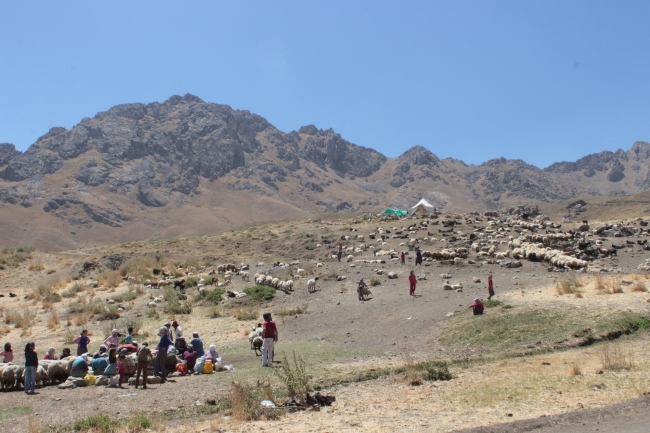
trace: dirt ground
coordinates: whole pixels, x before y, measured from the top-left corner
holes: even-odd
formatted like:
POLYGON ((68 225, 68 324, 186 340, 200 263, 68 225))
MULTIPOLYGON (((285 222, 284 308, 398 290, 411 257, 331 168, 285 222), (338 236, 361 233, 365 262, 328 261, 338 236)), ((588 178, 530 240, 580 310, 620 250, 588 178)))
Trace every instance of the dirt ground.
MULTIPOLYGON (((62 275, 61 293, 74 282, 64 280, 75 264, 116 252, 141 257, 164 249, 168 263, 190 257, 214 257, 215 263, 251 263, 250 276, 257 272, 286 275, 288 268, 274 268, 271 263, 298 260, 310 275, 298 281, 295 292, 278 292, 272 301, 259 305, 245 299, 226 299, 221 306, 224 317, 208 318, 211 305, 195 304, 192 314, 172 317, 160 311, 158 319, 145 315, 145 305, 162 292, 154 289, 128 304, 123 317, 134 317, 144 322, 139 340, 154 341, 155 331, 164 321, 177 318, 186 332, 200 331, 206 345, 215 344, 226 362, 236 369, 210 376, 180 377, 150 390, 79 388, 65 391, 50 385, 27 397, 23 392, 0 392, 0 408, 16 408, 14 413, 0 411, 0 417, 8 420, 2 431, 25 432, 29 417, 41 427, 68 425, 92 413, 105 413, 118 419, 140 411, 154 418, 154 430, 215 431, 432 431, 433 433, 494 425, 496 428, 507 421, 516 432, 523 421, 543 417, 561 420, 553 417, 583 409, 599 408, 637 398, 650 390, 647 373, 650 367, 642 354, 648 338, 646 334, 622 343, 634 355, 636 369, 595 376, 600 361, 593 347, 498 361, 472 362, 469 366, 451 366, 455 378, 448 382, 429 382, 414 388, 395 376, 325 390, 337 396, 336 404, 319 412, 299 412, 278 420, 239 424, 224 414, 204 415, 199 409, 208 400, 228 397, 231 380, 257 380, 263 374, 259 360, 249 348, 247 332, 259 320, 259 313, 271 310, 279 326, 280 340, 276 347, 276 360, 295 351, 308 359, 316 384, 339 374, 404 364, 405 355, 415 358, 457 359, 459 357, 479 358, 470 350, 440 343, 440 337, 453 319, 469 314, 466 309, 475 297, 487 297, 487 275, 493 273, 498 300, 513 306, 513 311, 542 308, 605 314, 614 311, 649 312, 649 293, 624 290, 624 294, 600 295, 592 287, 595 275, 620 275, 622 279, 637 278, 649 285, 636 268, 650 253, 634 246, 619 250, 619 256, 590 263, 590 269, 604 268, 615 272, 577 274, 585 282, 581 299, 569 295, 558 296, 553 285, 566 275, 560 272, 548 272, 545 264, 524 261, 520 269, 501 268, 498 264, 426 262, 415 269, 413 251, 403 266, 384 256, 385 264, 367 264, 355 261, 376 259, 370 250, 340 264, 328 257, 334 250, 318 245, 321 235, 337 240, 342 235, 367 234, 378 225, 387 229, 408 223, 398 222, 294 221, 230 232, 213 238, 182 240, 168 244, 133 243, 54 254, 36 252, 17 268, 6 268, 0 278, 0 307, 4 311, 23 311, 27 307, 39 312, 27 336, 23 330, 6 324, 3 340, 12 342, 19 356, 26 341, 35 340, 41 357, 47 347, 54 346, 59 354, 70 331, 77 333, 81 325, 68 324, 67 304, 92 292, 96 298, 110 298, 130 290, 124 283, 114 291, 100 286, 51 306, 61 324, 48 326, 47 319, 54 314, 39 303, 22 298, 50 277, 47 270, 57 270, 52 275, 62 275), (358 301, 355 281, 376 278, 381 282, 371 288, 373 295, 368 301, 358 301), (258 319, 238 321, 228 313, 239 307, 257 309, 258 319), (409 297, 407 277, 410 269, 427 276, 417 284, 416 297, 409 297), (443 291, 441 274, 449 272, 451 283, 463 283, 463 292, 443 291), (309 312, 290 316, 278 316, 279 311, 306 304, 309 312), (306 279, 319 275, 316 293, 307 293, 306 279), (572 377, 566 371, 579 359, 583 375, 572 377), (375 270, 396 271, 398 279, 389 279, 375 270), (29 263, 42 262, 43 270, 28 270, 29 263), (596 391, 589 385, 605 383, 606 387, 596 391), (246 237, 238 252, 235 246, 246 237), (9 299, 10 290, 19 296, 9 299), (508 389, 520 389, 515 396, 508 389)), ((91 330, 91 351, 99 346, 108 323, 90 321, 82 326, 91 330)), ((424 250, 439 250, 447 246, 441 235, 420 246, 424 250)), ((402 239, 388 239, 382 248, 409 251, 402 239)), ((229 290, 239 291, 251 284, 234 277, 229 290)), ((625 238, 612 239, 615 243, 625 242, 625 238)), ((97 278, 82 280, 85 285, 97 278)))

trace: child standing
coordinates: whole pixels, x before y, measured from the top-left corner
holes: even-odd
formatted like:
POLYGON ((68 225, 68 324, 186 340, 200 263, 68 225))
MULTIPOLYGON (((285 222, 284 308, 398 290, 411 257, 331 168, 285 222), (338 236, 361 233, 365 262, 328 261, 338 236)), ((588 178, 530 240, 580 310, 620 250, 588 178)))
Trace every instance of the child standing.
POLYGON ((83 354, 88 352, 88 351, 87 347, 90 342, 90 340, 87 336, 88 332, 85 328, 80 335, 72 341, 78 345, 77 350, 77 356, 81 356, 83 354))
POLYGON ((490 300, 495 294, 493 286, 493 283, 492 274, 489 274, 488 279, 488 285, 489 295, 487 299, 490 300))
POLYGON ((130 326, 127 330, 128 332, 125 338, 125 344, 132 344, 132 338, 133 328, 131 327, 130 326))
POLYGON ((124 353, 120 353, 117 363, 117 370, 119 374, 119 382, 118 384, 119 388, 123 388, 123 385, 122 385, 126 375, 126 368, 124 364, 124 361, 126 357, 124 353))
POLYGON ((400 257, 401 259, 401 264, 404 265, 405 263, 405 254, 406 253, 402 252, 400 257))
POLYGON ((4 356, 4 360, 3 361, 4 363, 8 363, 13 361, 14 354, 11 345, 11 343, 7 342, 4 347, 4 351, 0 351, 0 356, 4 356))
POLYGON ((415 294, 416 286, 417 282, 417 278, 413 271, 411 271, 410 274, 409 278, 410 288, 410 296, 414 296, 415 294))

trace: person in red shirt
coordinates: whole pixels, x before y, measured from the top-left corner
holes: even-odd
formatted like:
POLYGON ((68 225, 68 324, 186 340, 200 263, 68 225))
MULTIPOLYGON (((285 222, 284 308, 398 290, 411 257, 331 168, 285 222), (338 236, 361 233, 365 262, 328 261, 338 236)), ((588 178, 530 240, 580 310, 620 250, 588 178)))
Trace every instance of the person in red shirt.
POLYGON ((401 264, 404 265, 405 263, 405 254, 406 253, 402 252, 400 257, 401 259, 401 264))
POLYGON ((493 283, 492 274, 489 274, 488 279, 488 285, 489 295, 487 299, 490 300, 495 294, 493 286, 493 283))
POLYGON ((475 298, 473 304, 468 307, 473 309, 473 314, 476 315, 482 315, 484 310, 484 306, 480 299, 479 298, 475 298))
POLYGON ((263 342, 261 350, 262 350, 262 365, 265 367, 272 367, 274 351, 274 343, 278 341, 278 333, 276 325, 270 313, 266 313, 263 315, 264 321, 262 328, 262 334, 263 342))
POLYGON ((417 278, 413 271, 411 271, 410 274, 409 278, 410 288, 410 296, 414 296, 414 295, 416 288, 417 278))

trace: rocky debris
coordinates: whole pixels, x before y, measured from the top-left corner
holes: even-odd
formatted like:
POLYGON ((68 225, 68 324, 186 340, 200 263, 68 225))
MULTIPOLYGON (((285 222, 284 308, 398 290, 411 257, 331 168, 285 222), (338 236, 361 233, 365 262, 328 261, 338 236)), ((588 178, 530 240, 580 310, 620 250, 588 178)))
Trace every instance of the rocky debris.
POLYGON ((387 274, 387 277, 390 279, 397 279, 398 277, 398 276, 395 272, 391 271, 387 274))
POLYGON ((473 283, 480 283, 481 281, 481 279, 476 277, 473 277, 472 280, 473 283))
POLYGON ((102 263, 104 267, 113 270, 118 270, 128 259, 127 257, 121 254, 111 254, 102 258, 102 263))
POLYGON ((500 262, 501 267, 510 268, 518 268, 522 266, 522 262, 519 260, 504 260, 500 262))

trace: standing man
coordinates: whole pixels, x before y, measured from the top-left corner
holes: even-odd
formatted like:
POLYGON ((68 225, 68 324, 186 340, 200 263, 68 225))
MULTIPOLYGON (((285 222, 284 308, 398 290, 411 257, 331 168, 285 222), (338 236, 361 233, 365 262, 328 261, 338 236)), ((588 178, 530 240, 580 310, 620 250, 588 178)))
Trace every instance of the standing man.
POLYGON ((411 271, 410 274, 409 278, 410 288, 410 296, 414 296, 414 295, 416 288, 417 278, 413 271, 411 271))
POLYGON ((402 251, 400 256, 401 260, 401 264, 404 265, 405 263, 405 253, 403 252, 402 251))
POLYGON ((337 255, 338 261, 339 262, 341 261, 342 253, 342 244, 340 241, 338 244, 338 251, 337 255))
POLYGON ((263 316, 264 322, 262 328, 262 334, 263 342, 261 350, 262 352, 262 365, 265 367, 272 367, 274 351, 274 342, 278 342, 278 333, 276 325, 270 313, 265 313, 263 316))
POLYGON ((168 335, 169 329, 165 326, 160 328, 159 334, 160 338, 158 345, 158 351, 156 355, 154 367, 156 372, 161 376, 161 384, 165 382, 167 377, 166 366, 167 354, 169 346, 173 344, 171 340, 168 335))
POLYGON ((420 250, 418 249, 416 253, 416 259, 415 264, 421 266, 422 264, 422 255, 420 250))
POLYGON ((489 295, 487 299, 490 300, 495 294, 493 286, 493 283, 492 274, 489 274, 488 279, 488 285, 489 295))

